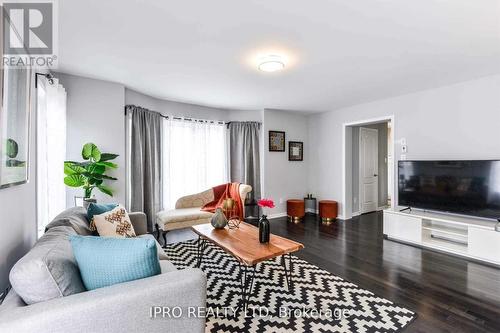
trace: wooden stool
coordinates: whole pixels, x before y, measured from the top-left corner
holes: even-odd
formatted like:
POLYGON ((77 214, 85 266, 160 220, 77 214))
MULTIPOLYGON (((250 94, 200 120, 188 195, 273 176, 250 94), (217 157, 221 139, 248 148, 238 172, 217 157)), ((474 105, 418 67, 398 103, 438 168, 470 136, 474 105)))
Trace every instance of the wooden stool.
POLYGON ((305 215, 305 205, 304 200, 294 199, 290 199, 288 200, 287 201, 287 213, 289 221, 291 221, 295 223, 299 223, 305 215))
POLYGON ((328 200, 323 200, 319 201, 319 214, 322 222, 326 224, 328 224, 332 222, 337 218, 338 212, 338 204, 336 201, 328 200))

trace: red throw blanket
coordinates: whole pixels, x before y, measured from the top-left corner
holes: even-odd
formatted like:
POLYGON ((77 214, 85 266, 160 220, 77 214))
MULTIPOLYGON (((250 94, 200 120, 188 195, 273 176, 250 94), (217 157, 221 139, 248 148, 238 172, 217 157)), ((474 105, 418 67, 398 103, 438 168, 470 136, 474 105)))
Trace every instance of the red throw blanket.
POLYGON ((214 200, 204 205, 201 209, 202 211, 215 212, 216 208, 223 208, 223 204, 226 199, 230 198, 234 200, 235 202, 234 210, 233 214, 238 216, 242 222, 244 220, 243 211, 243 207, 240 195, 239 189, 240 183, 228 183, 213 187, 214 195, 214 200))

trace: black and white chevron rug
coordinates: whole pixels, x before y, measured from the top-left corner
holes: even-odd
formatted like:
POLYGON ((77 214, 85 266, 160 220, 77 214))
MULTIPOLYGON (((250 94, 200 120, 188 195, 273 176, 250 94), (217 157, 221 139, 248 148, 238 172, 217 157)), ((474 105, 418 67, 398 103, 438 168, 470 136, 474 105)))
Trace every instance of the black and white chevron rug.
MULTIPOLYGON (((417 318, 415 313, 397 305, 386 299, 378 297, 371 292, 332 274, 292 255, 294 288, 288 291, 283 267, 278 258, 258 264, 253 288, 246 312, 240 310, 241 288, 238 261, 211 243, 204 252, 202 269, 207 275, 207 308, 214 312, 208 312, 206 332, 399 332, 417 318)), ((168 245, 165 251, 177 268, 195 267, 197 259, 197 240, 168 245)))

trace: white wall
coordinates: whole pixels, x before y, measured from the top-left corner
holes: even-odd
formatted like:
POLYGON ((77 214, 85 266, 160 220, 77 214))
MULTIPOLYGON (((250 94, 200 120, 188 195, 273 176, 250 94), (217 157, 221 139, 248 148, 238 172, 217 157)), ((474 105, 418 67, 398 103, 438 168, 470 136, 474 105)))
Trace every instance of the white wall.
MULTIPOLYGON (((36 239, 37 232, 36 211, 36 156, 35 149, 36 145, 35 134, 36 114, 32 111, 31 119, 30 142, 29 183, 9 188, 0 189, 0 290, 0 294, 4 291, 8 284, 8 275, 12 266, 20 258, 31 248, 36 239)), ((35 105, 35 98, 32 98, 32 110, 36 110, 35 105)), ((34 79, 32 79, 31 88, 34 96, 34 79)))
POLYGON ((310 153, 308 141, 308 132, 307 117, 301 114, 277 110, 266 109, 264 112, 264 150, 262 155, 264 156, 264 189, 263 196, 271 198, 275 201, 276 207, 269 211, 271 217, 279 215, 286 215, 286 199, 296 198, 300 199, 310 192, 307 175, 309 171, 310 157, 310 153), (286 143, 285 152, 270 152, 268 136, 270 130, 282 131, 286 132, 286 143), (288 161, 288 141, 300 141, 304 142, 304 161, 288 161))
POLYGON ((263 122, 264 116, 264 110, 253 111, 241 110, 229 110, 228 115, 226 120, 229 121, 248 121, 263 122))
MULTIPOLYGON (((67 91, 67 159, 81 161, 81 150, 84 143, 93 142, 104 152, 112 153, 121 155, 114 162, 119 165, 119 169, 113 170, 108 174, 116 177, 119 181, 108 181, 108 185, 115 190, 113 199, 95 189, 94 193, 99 202, 117 202, 125 204, 125 197, 126 193, 125 186, 126 173, 125 160, 125 122, 124 111, 125 89, 123 85, 106 81, 92 79, 66 74, 57 74, 67 91)), ((67 207, 74 206, 74 195, 82 196, 84 192, 80 189, 67 188, 67 207)))
MULTIPOLYGON (((342 207, 342 135, 344 123, 394 115, 394 138, 396 142, 403 137, 407 139, 408 152, 407 159, 500 159, 500 147, 498 133, 500 126, 500 74, 462 83, 388 99, 309 116, 309 145, 316 148, 310 151, 310 161, 309 184, 312 191, 318 194, 319 198, 338 200, 342 207)), ((394 155, 395 161, 399 160, 401 153, 401 146, 397 143, 394 155)))

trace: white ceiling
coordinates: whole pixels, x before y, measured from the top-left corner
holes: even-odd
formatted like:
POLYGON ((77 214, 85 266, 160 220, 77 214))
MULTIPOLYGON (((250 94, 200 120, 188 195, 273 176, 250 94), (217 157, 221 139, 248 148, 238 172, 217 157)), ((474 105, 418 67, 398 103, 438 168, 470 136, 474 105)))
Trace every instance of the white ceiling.
POLYGON ((324 111, 481 77, 500 73, 500 0, 494 0, 255 0, 184 0, 170 1, 148 0, 59 0, 59 61, 60 71, 123 83, 128 87, 156 97, 217 107, 244 109, 272 108, 315 112, 324 111), (285 71, 274 73, 259 72, 254 63, 258 53, 284 53, 289 63, 285 71))

